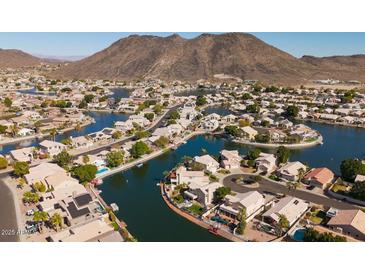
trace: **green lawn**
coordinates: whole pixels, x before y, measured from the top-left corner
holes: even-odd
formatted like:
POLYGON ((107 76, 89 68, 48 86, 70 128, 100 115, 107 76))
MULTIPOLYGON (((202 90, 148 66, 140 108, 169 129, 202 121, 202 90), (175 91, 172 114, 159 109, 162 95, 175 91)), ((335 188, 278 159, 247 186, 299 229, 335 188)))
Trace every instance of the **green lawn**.
POLYGON ((347 192, 347 186, 342 184, 335 184, 332 188, 331 190, 334 192, 340 192, 338 191, 343 192, 347 192))
POLYGON ((194 204, 188 208, 187 209, 190 213, 196 215, 201 216, 203 213, 203 207, 202 207, 198 204, 194 203, 196 204, 194 204))
POLYGON ((314 223, 315 224, 319 224, 323 223, 324 219, 325 221, 326 216, 325 212, 324 212, 320 210, 316 210, 315 212, 312 212, 310 218, 309 216, 310 221, 314 223))

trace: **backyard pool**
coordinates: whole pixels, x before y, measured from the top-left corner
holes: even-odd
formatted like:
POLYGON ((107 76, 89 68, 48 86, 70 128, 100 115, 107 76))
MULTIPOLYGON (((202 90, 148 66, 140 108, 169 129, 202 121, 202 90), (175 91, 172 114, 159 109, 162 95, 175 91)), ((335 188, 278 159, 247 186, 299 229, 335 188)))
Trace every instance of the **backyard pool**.
POLYGON ((292 239, 298 242, 303 242, 305 231, 305 229, 303 228, 299 228, 297 229, 296 229, 292 236, 292 239))
POLYGON ((97 171, 96 174, 100 174, 105 172, 109 170, 109 169, 105 167, 106 168, 103 168, 97 171))

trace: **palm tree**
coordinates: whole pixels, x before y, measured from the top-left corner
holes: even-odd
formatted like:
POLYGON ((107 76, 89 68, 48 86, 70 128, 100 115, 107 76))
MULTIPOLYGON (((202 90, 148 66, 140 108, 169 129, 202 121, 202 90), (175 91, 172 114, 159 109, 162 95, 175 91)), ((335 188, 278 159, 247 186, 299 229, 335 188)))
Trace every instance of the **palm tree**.
POLYGON ((13 125, 11 125, 10 128, 11 133, 13 137, 15 137, 19 131, 19 129, 17 125, 15 124, 13 125))
POLYGON ((63 223, 61 215, 59 213, 55 213, 50 219, 50 223, 51 227, 55 229, 57 232, 59 228, 62 228, 63 223))
POLYGON ((57 129, 56 128, 52 128, 49 133, 51 133, 49 134, 53 137, 53 141, 55 141, 55 137, 57 134, 57 129))
POLYGON ((33 216, 33 221, 34 221, 40 224, 40 231, 42 231, 44 223, 48 221, 49 220, 49 216, 47 212, 41 211, 36 211, 33 216))
POLYGON ((305 172, 306 171, 302 168, 301 167, 298 171, 298 182, 301 182, 304 176, 305 172))
POLYGON ((286 231, 289 227, 290 225, 288 220, 286 216, 282 214, 280 214, 279 219, 279 221, 277 225, 279 235, 277 236, 282 236, 285 230, 286 231))

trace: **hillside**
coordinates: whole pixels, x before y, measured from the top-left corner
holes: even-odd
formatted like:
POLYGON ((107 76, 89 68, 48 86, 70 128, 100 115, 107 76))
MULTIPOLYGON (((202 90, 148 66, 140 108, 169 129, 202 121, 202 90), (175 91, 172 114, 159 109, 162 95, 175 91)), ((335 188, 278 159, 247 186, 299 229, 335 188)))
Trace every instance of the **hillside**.
POLYGON ((9 49, 0 49, 0 68, 16 68, 34 66, 38 65, 41 63, 41 59, 38 58, 19 50, 9 49))

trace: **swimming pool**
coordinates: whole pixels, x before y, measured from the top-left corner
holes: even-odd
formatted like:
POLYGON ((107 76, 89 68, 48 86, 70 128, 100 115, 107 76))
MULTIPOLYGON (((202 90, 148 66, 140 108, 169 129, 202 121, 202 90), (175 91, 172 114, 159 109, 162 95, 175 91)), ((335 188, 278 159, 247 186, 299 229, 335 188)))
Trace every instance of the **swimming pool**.
POLYGON ((97 171, 96 174, 100 174, 109 170, 109 169, 105 167, 106 168, 103 168, 97 171))
POLYGON ((292 236, 292 239, 298 242, 303 242, 305 231, 305 229, 304 228, 300 228, 296 230, 295 231, 292 236))

